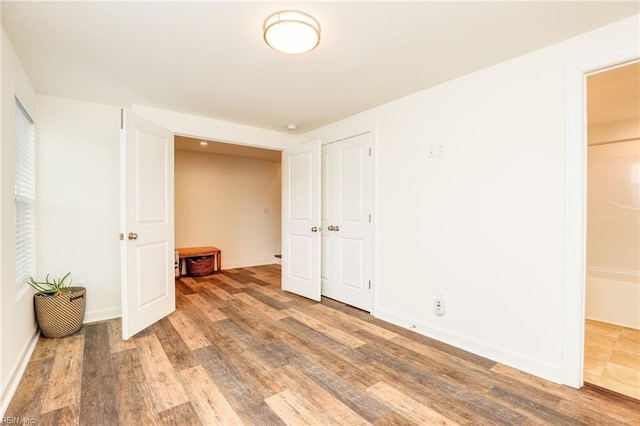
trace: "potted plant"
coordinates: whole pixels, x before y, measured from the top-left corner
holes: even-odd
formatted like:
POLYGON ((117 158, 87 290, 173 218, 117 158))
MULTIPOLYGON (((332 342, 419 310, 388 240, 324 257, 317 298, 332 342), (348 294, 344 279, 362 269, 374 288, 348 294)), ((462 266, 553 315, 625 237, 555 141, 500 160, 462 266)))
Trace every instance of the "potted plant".
POLYGON ((43 335, 50 338, 63 337, 75 333, 81 328, 84 318, 86 303, 86 289, 82 287, 71 287, 72 280, 69 272, 61 278, 50 280, 48 273, 44 281, 39 282, 30 277, 28 283, 38 292, 34 295, 36 319, 43 335))

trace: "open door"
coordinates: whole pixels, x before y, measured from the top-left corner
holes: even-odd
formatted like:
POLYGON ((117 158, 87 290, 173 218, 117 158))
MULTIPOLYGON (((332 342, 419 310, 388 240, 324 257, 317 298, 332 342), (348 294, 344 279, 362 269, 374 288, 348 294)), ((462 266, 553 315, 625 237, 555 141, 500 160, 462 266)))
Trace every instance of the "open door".
POLYGON ((121 235, 122 313, 122 329, 123 339, 127 339, 175 310, 174 239, 174 134, 169 131, 123 110, 121 129, 121 235))
POLYGON ((308 143, 283 152, 283 170, 282 249, 282 289, 318 301, 321 297, 320 272, 320 251, 321 245, 320 234, 320 192, 321 186, 320 175, 321 149, 320 141, 308 143))

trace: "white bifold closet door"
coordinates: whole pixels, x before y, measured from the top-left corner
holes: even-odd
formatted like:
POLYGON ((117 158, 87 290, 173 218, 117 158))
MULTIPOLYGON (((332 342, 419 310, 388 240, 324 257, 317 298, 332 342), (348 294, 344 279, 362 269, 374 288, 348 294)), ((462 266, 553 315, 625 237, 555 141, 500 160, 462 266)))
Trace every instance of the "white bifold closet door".
POLYGON ((373 304, 371 287, 373 274, 372 211, 373 186, 372 181, 372 134, 369 132, 326 144, 322 146, 321 177, 321 289, 322 295, 348 304, 370 312, 373 304))

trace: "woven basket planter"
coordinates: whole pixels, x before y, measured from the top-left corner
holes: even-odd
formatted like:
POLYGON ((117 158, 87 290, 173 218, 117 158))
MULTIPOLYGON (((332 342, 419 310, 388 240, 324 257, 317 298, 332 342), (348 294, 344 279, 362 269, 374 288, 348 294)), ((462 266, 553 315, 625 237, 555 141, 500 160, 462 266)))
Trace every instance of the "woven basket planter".
POLYGON ((187 269, 188 275, 193 276, 204 276, 212 274, 214 267, 214 260, 213 256, 203 256, 201 257, 187 258, 187 269))
POLYGON ((49 338, 55 338, 67 336, 76 333, 81 327, 84 319, 86 304, 86 289, 83 287, 69 287, 69 291, 56 296, 47 295, 41 292, 34 295, 36 318, 43 335, 49 338))

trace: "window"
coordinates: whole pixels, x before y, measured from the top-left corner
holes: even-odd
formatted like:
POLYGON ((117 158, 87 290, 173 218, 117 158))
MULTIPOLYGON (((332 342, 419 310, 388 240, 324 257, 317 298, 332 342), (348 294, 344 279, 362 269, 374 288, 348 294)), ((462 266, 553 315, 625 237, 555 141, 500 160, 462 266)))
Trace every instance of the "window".
POLYGON ((21 286, 25 284, 30 276, 35 275, 35 126, 33 120, 16 97, 15 148, 15 183, 14 192, 16 227, 15 240, 16 262, 16 285, 21 286))

